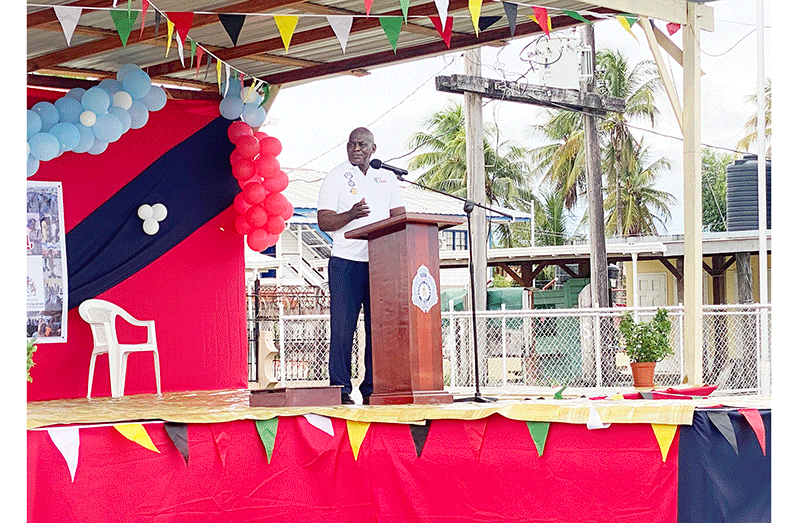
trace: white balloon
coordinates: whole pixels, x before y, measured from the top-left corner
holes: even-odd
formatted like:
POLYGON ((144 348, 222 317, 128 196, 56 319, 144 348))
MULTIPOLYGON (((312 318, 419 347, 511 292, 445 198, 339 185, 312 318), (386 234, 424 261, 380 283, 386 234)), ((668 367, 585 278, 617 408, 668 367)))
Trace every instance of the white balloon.
POLYGON ((143 225, 143 229, 145 233, 149 235, 153 235, 157 233, 159 229, 159 225, 158 221, 152 218, 144 219, 143 225))
POLYGON ((125 91, 117 91, 113 96, 113 105, 121 108, 127 110, 132 106, 133 100, 129 93, 125 91))
POLYGON ((167 209, 165 205, 161 203, 157 203, 152 206, 152 218, 160 222, 166 218, 167 214, 167 209))
POLYGON ((80 123, 87 127, 92 127, 96 122, 97 118, 96 114, 92 111, 87 110, 80 113, 80 123))
POLYGON ((153 208, 147 204, 142 204, 138 209, 138 217, 144 220, 150 219, 153 215, 153 208))

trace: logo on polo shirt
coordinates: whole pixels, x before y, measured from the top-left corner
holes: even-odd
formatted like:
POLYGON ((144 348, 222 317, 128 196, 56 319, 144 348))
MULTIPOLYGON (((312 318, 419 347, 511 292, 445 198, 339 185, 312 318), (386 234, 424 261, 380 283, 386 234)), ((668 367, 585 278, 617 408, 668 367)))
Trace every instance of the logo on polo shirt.
POLYGON ((377 176, 375 176, 374 181, 377 183, 387 183, 387 178, 381 178, 377 176))

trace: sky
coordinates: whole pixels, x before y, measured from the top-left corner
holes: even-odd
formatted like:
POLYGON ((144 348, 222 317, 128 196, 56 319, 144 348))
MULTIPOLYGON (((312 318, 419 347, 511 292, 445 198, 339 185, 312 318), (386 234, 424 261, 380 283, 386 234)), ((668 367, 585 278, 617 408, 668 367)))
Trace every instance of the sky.
MULTIPOLYGON (((333 78, 282 89, 276 97, 263 130, 281 140, 284 150, 278 158, 286 171, 297 168, 314 169, 324 173, 346 159, 344 143, 353 127, 366 126, 374 132, 377 150, 374 156, 389 164, 405 167, 413 155, 408 146, 409 137, 424 129, 424 120, 453 103, 461 103, 462 96, 435 90, 435 77, 464 73, 464 52, 456 52, 447 55, 371 70, 371 74, 360 78, 348 76, 333 78)), ((756 3, 751 0, 719 0, 711 3, 715 14, 715 31, 701 33, 702 100, 702 143, 720 148, 719 153, 734 149, 742 136, 744 123, 756 110, 756 105, 745 98, 756 92, 756 3)), ((678 203, 672 207, 672 217, 663 233, 683 235, 682 174, 682 148, 679 127, 664 91, 658 99, 660 114, 653 128, 658 134, 642 131, 632 131, 650 145, 655 158, 666 157, 671 161, 671 173, 660 180, 659 187, 675 196, 678 203)), ((530 131, 532 125, 543 121, 544 109, 533 105, 484 99, 482 121, 497 123, 501 140, 528 147, 540 146, 544 143, 530 131)), ((536 73, 525 59, 535 37, 515 40, 501 49, 486 47, 480 51, 482 76, 536 84, 536 73)), ((619 50, 633 63, 654 59, 639 25, 632 28, 634 38, 615 19, 594 23, 597 49, 619 50)), ((765 75, 770 75, 770 0, 765 0, 765 75)), ((662 51, 677 90, 681 95, 682 67, 662 51)), ((573 29, 556 32, 559 38, 579 38, 573 29)), ((681 30, 670 38, 681 48, 681 30)), ((642 122, 634 122, 635 126, 653 129, 642 122)), ((664 21, 656 25, 665 32, 664 21)))

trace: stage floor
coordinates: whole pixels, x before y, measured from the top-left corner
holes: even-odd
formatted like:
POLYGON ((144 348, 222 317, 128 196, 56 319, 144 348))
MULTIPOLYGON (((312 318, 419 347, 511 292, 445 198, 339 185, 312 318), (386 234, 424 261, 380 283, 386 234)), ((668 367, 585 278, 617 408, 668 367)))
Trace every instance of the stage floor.
MULTIPOLYGON (((688 425, 692 423, 694 409, 722 405, 726 407, 770 409, 770 398, 746 396, 720 397, 713 396, 703 399, 679 400, 610 399, 590 400, 589 397, 605 396, 610 397, 636 390, 566 390, 562 399, 553 399, 553 389, 482 390, 482 396, 497 398, 495 403, 460 402, 446 405, 365 406, 355 405, 324 407, 291 407, 269 408, 249 406, 250 390, 236 390, 180 392, 124 396, 119 398, 103 397, 27 402, 27 429, 59 425, 81 425, 158 420, 182 423, 219 423, 246 419, 263 420, 281 416, 299 416, 310 413, 353 421, 380 423, 423 423, 427 420, 442 419, 479 419, 498 414, 509 419, 524 421, 542 421, 581 424, 587 423, 593 407, 603 423, 652 423, 674 425, 688 425)), ((450 390, 456 397, 470 397, 474 391, 450 390)))

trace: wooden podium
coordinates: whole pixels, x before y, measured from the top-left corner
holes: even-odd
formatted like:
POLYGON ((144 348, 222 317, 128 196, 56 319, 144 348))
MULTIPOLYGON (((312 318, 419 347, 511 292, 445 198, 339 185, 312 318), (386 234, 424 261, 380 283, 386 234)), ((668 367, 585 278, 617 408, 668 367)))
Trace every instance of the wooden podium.
POLYGON ((454 397, 443 389, 439 256, 438 230, 464 223, 461 218, 449 215, 405 213, 345 233, 348 239, 368 239, 373 375, 374 390, 369 403, 373 405, 452 403, 454 397))

